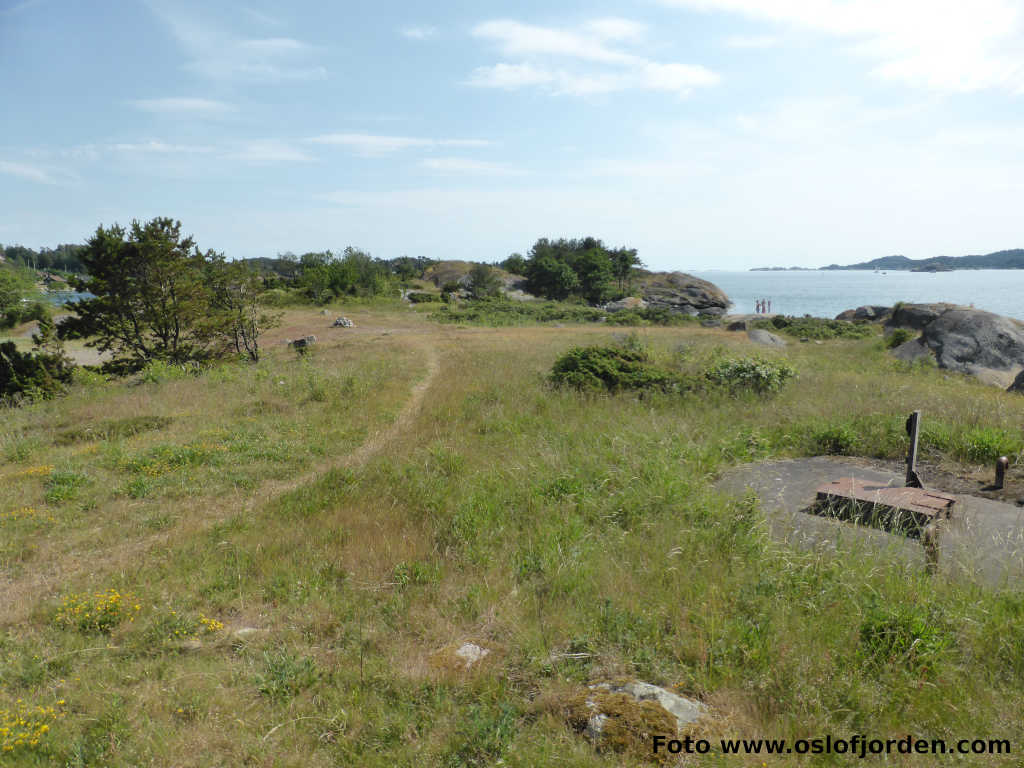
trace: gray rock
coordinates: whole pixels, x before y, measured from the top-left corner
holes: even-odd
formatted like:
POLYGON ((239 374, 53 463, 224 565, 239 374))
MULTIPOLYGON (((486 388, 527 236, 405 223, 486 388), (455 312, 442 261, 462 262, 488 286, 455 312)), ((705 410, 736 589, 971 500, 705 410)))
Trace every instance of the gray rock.
POLYGON ((348 317, 340 316, 333 322, 332 327, 341 327, 350 328, 354 327, 354 323, 348 317))
POLYGON ((752 329, 747 332, 748 338, 754 343, 770 347, 781 348, 787 346, 787 342, 780 337, 770 332, 760 329, 752 329))
POLYGON ((1008 389, 1008 391, 1015 392, 1024 393, 1024 371, 1022 371, 1015 379, 1008 389))
MULTIPOLYGON (((696 721, 707 713, 707 708, 700 702, 688 699, 673 693, 663 688, 641 681, 633 681, 622 684, 603 683, 591 686, 591 690, 596 690, 629 695, 638 702, 651 701, 658 704, 675 717, 679 730, 696 721)), ((588 730, 592 724, 588 721, 588 730)))
POLYGON ((842 312, 836 315, 834 319, 844 321, 852 322, 855 316, 857 310, 851 309, 842 312))
POLYGON ((1014 385, 1024 366, 1024 323, 985 311, 966 308, 947 309, 922 330, 922 339, 934 354, 938 364, 941 368, 970 374, 988 383, 1007 388, 1014 385))
POLYGON ((916 330, 921 330, 947 311, 956 307, 956 305, 945 303, 934 303, 930 304, 905 304, 893 308, 891 315, 885 324, 887 330, 895 328, 906 328, 916 330))
POLYGON ((615 312, 625 310, 629 310, 642 309, 648 306, 647 302, 638 297, 624 297, 626 298, 611 302, 605 305, 604 309, 609 312, 615 312))
POLYGON ((732 331, 746 331, 748 327, 747 321, 743 320, 732 321, 727 327, 727 330, 732 331))
POLYGON ((454 651, 454 655, 463 661, 467 670, 488 655, 491 651, 475 644, 467 642, 454 651))
POLYGON ((929 358, 933 358, 933 354, 925 342, 919 337, 908 341, 892 349, 890 352, 895 358, 908 362, 913 362, 920 359, 929 358))
POLYGON ((261 634, 266 632, 268 630, 252 627, 242 627, 235 630, 231 634, 231 638, 236 641, 245 642, 253 639, 261 634))
POLYGON ((859 306, 854 312, 852 320, 865 322, 881 322, 887 319, 891 316, 893 311, 891 307, 877 305, 859 306))
POLYGON ((719 316, 725 314, 731 302, 722 290, 710 282, 679 272, 675 272, 664 275, 656 275, 643 289, 643 299, 651 308, 660 308, 689 315, 706 314, 719 316))

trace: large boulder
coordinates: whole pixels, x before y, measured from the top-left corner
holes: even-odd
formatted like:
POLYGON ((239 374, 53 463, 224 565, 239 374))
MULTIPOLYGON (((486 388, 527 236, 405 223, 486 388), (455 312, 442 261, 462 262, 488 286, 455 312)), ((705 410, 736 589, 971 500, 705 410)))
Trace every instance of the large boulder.
POLYGON ((747 332, 748 339, 757 344, 770 347, 779 348, 787 346, 787 342, 777 335, 762 329, 752 329, 747 332))
POLYGON ((881 322, 889 318, 893 311, 891 307, 875 305, 860 306, 855 310, 853 320, 863 322, 881 322))
POLYGON ((645 308, 648 306, 646 301, 638 297, 633 296, 614 301, 605 305, 605 310, 611 312, 616 312, 624 310, 636 310, 645 308))
POLYGON ((891 315, 885 324, 886 330, 891 330, 897 328, 906 328, 916 330, 921 330, 947 311, 954 309, 956 305, 945 303, 931 303, 929 304, 904 304, 893 307, 891 315))
POLYGON ((1008 391, 1021 393, 1024 394, 1024 371, 1020 372, 1010 386, 1009 385, 1008 391))
POLYGON ((689 315, 705 314, 724 315, 732 302, 721 289, 709 282, 681 272, 653 275, 644 287, 642 298, 651 308, 660 308, 689 315))
POLYGON ((1014 384, 1019 374, 1024 368, 1024 324, 1013 319, 980 310, 968 308, 953 308, 945 311, 922 329, 922 340, 935 355, 936 361, 941 368, 968 373, 988 383, 1007 388, 1014 384))

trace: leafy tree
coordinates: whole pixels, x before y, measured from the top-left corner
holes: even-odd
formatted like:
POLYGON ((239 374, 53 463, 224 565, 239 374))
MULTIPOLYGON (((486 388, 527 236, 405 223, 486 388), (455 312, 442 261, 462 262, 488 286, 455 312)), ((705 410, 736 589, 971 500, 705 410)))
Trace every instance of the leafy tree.
POLYGON ((501 293, 502 282, 492 268, 484 264, 474 264, 469 273, 469 281, 467 287, 472 299, 483 299, 497 296, 501 293))
POLYGON ((636 249, 628 249, 623 247, 608 252, 609 254, 613 275, 617 281, 620 292, 624 292, 628 289, 629 283, 635 267, 642 267, 643 265, 638 256, 636 249))
MULTIPOLYGON (((523 273, 528 279, 528 290, 549 299, 563 299, 569 296, 578 296, 593 304, 602 303, 611 297, 613 281, 618 280, 620 290, 625 286, 634 266, 639 264, 635 249, 620 248, 610 252, 598 238, 585 237, 580 239, 538 239, 523 266, 523 273)), ((506 268, 519 266, 512 255, 505 264, 506 268)))
POLYGON ((531 258, 526 267, 527 289, 530 293, 547 298, 557 300, 565 300, 579 288, 579 279, 576 273, 569 264, 550 255, 545 254, 531 258))
POLYGON ((611 292, 611 283, 613 276, 612 264, 606 252, 600 248, 593 248, 578 254, 573 265, 579 281, 578 293, 588 302, 592 304, 599 304, 607 301, 611 292))
POLYGON ((209 282, 212 292, 211 303, 213 309, 220 313, 220 330, 238 355, 246 354, 252 362, 259 362, 259 337, 262 331, 280 324, 282 313, 268 313, 262 305, 260 298, 263 283, 259 276, 246 264, 241 262, 227 263, 220 257, 210 263, 208 268, 209 282))
POLYGON ((527 262, 525 258, 520 253, 512 253, 509 257, 499 264, 503 269, 512 274, 521 275, 525 275, 527 262))
POLYGON ((89 277, 74 278, 72 282, 77 290, 90 292, 96 296, 70 305, 77 315, 62 322, 59 328, 60 337, 93 337, 87 344, 115 354, 114 360, 104 366, 109 370, 122 371, 137 370, 151 360, 179 363, 205 360, 225 352, 223 318, 210 311, 212 296, 207 267, 219 257, 211 251, 201 254, 191 237, 182 237, 180 223, 168 218, 157 218, 144 224, 134 220, 128 230, 116 224, 106 229, 100 225, 81 256, 89 277))

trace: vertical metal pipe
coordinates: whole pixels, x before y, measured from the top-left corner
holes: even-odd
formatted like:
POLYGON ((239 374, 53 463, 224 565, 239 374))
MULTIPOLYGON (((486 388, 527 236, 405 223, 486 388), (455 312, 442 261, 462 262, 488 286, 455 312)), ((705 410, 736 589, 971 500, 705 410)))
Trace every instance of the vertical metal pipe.
POLYGON ((995 481, 994 486, 996 489, 1000 489, 1004 488, 1005 480, 1005 476, 1009 463, 1008 457, 1004 456, 998 459, 996 463, 995 474, 995 481))
POLYGON ((916 410, 910 414, 906 424, 906 428, 909 438, 909 443, 907 459, 906 487, 923 487, 916 470, 916 463, 918 447, 920 419, 921 411, 916 410))

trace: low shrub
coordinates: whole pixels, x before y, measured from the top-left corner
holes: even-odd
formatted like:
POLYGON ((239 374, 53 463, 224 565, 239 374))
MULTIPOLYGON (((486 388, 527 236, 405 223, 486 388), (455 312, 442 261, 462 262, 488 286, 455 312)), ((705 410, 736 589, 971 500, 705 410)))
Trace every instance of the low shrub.
POLYGON ((442 302, 443 300, 441 295, 427 292, 417 292, 413 291, 408 293, 405 297, 412 303, 421 303, 442 302))
POLYGON ((433 321, 445 323, 459 323, 498 327, 560 322, 569 323, 605 323, 618 326, 675 326, 695 323, 697 318, 656 308, 647 308, 610 313, 599 308, 566 302, 546 301, 517 301, 500 298, 469 301, 457 307, 442 307, 428 316, 433 321))
POLYGON ((41 351, 27 352, 20 352, 12 341, 0 344, 0 402, 16 403, 22 400, 46 400, 63 393, 71 381, 74 365, 70 359, 61 354, 53 354, 41 351))
POLYGON ((652 364, 645 351, 615 346, 593 346, 589 347, 573 347, 555 361, 550 378, 553 383, 581 390, 605 390, 612 391, 653 389, 663 391, 679 391, 685 384, 681 375, 662 369, 652 364))
POLYGON ((753 321, 752 326, 756 328, 779 331, 792 337, 824 340, 840 338, 851 339, 865 338, 877 335, 878 327, 870 324, 856 324, 839 320, 808 317, 795 317, 778 315, 770 319, 758 319, 753 321))
POLYGON ((713 364, 705 373, 705 377, 712 383, 733 391, 747 390, 762 394, 778 391, 785 382, 796 375, 796 371, 785 362, 756 358, 722 359, 713 364))
POLYGON ((885 343, 886 348, 892 349, 901 345, 915 337, 915 332, 909 329, 903 328, 897 328, 886 338, 885 343))
POLYGON ((98 592, 91 595, 72 594, 65 596, 54 618, 54 622, 58 627, 75 629, 87 633, 95 632, 108 634, 125 620, 134 621, 135 614, 142 609, 131 593, 122 593, 115 589, 111 588, 103 592, 98 592))

